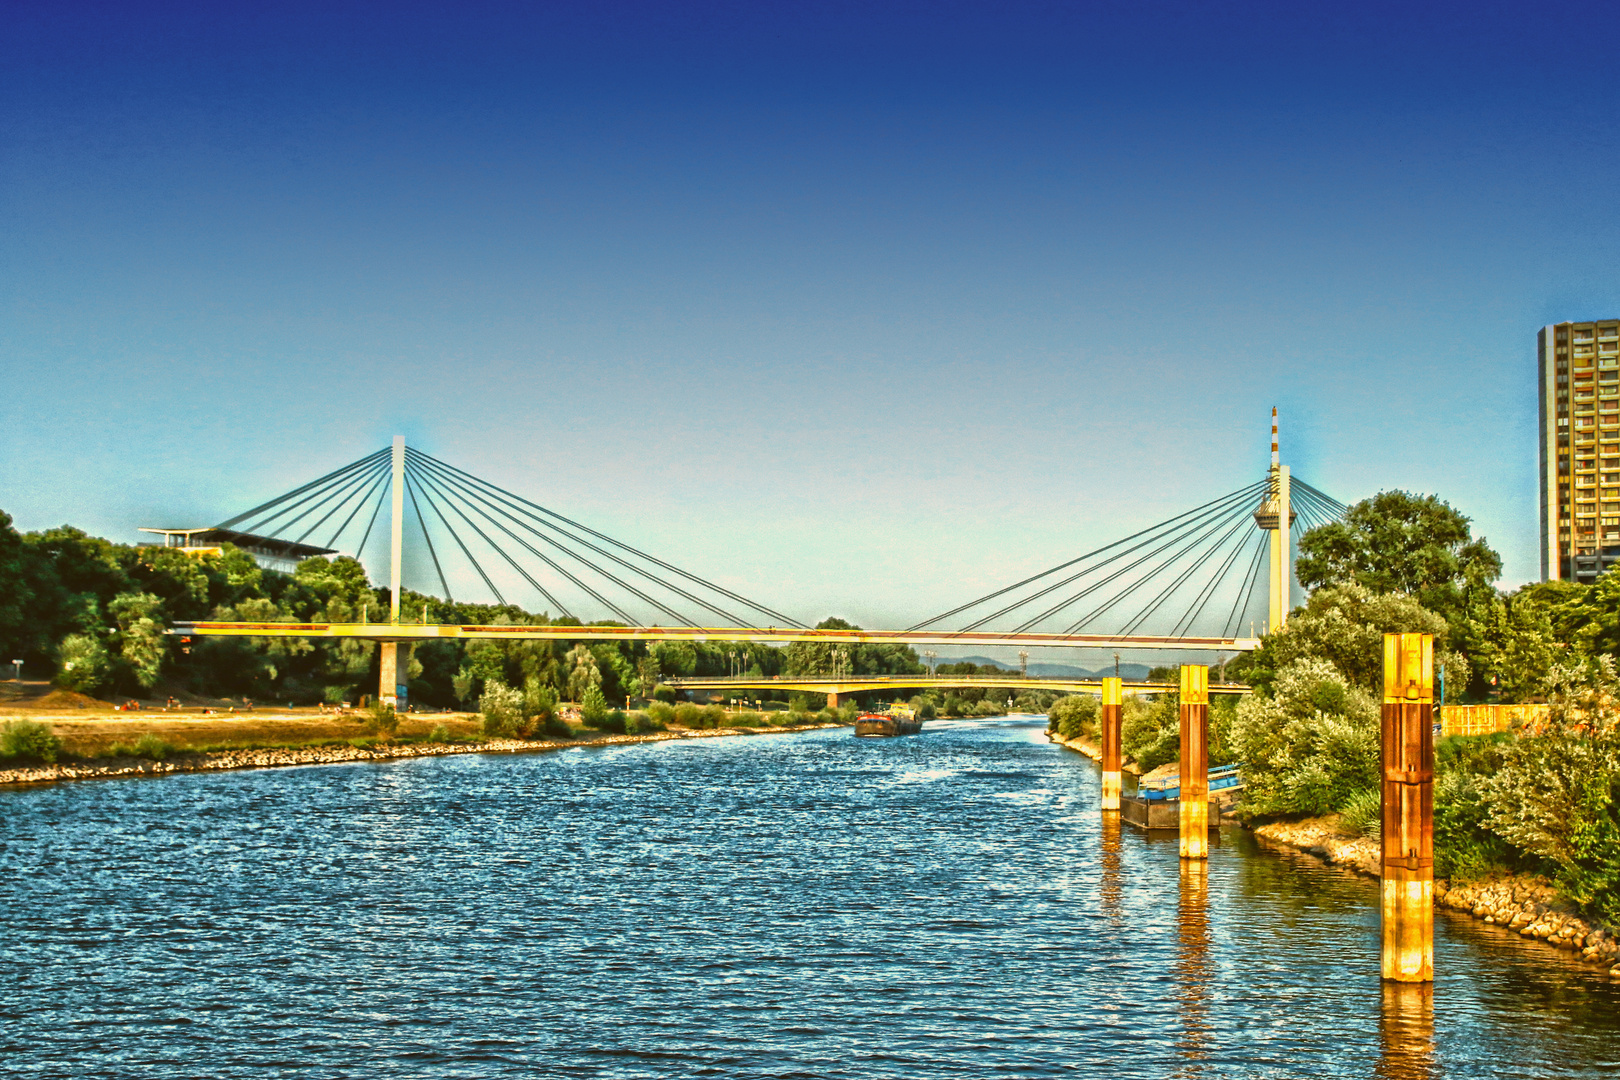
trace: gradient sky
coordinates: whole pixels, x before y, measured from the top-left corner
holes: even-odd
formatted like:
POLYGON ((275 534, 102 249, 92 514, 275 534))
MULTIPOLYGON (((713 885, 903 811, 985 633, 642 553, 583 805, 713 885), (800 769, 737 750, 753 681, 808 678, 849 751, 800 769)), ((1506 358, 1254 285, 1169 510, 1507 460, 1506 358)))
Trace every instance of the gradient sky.
POLYGON ((210 524, 407 434, 411 444, 794 613, 900 625, 1256 479, 1266 466, 1269 407, 1281 406, 1286 457, 1300 476, 1347 502, 1392 486, 1442 495, 1504 554, 1508 586, 1537 576, 1534 333, 1544 323, 1618 314, 1617 9, 1612 6, 1382 3, 267 4, 13 3, 0 38, 0 501, 25 530, 67 522, 128 542, 137 526, 210 524))

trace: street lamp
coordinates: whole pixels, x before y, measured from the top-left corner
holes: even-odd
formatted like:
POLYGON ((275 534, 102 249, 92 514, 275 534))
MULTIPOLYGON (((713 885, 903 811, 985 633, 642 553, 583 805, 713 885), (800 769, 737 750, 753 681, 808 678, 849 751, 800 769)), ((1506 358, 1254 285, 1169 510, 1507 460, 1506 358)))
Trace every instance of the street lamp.
POLYGON ((13 664, 15 669, 14 680, 20 682, 21 667, 24 662, 20 659, 14 659, 11 663, 13 664))

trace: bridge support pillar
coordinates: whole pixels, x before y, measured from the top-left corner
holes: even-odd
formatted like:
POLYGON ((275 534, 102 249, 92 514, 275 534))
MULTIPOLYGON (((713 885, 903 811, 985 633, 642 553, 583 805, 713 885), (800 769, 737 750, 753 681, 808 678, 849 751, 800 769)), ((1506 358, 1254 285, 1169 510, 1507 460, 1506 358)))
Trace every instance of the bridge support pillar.
POLYGON ((1431 634, 1386 634, 1381 739, 1382 777, 1382 978, 1399 982, 1424 983, 1433 981, 1433 641, 1431 634))
POLYGON ((838 709, 839 705, 839 694, 835 692, 829 692, 827 695, 827 708, 834 710, 838 709))
POLYGON ((378 701, 403 711, 408 702, 408 673, 413 646, 410 642, 379 642, 380 658, 380 671, 378 701))
POLYGON ((1101 809, 1105 811, 1117 811, 1121 809, 1122 778, 1121 739, 1123 692, 1121 678, 1110 677, 1102 679, 1100 717, 1099 721, 1101 748, 1101 809))
POLYGON ((1179 799, 1180 854, 1183 859, 1204 859, 1208 858, 1209 802, 1207 734, 1209 699, 1207 665, 1181 665, 1179 720, 1180 728, 1179 799))

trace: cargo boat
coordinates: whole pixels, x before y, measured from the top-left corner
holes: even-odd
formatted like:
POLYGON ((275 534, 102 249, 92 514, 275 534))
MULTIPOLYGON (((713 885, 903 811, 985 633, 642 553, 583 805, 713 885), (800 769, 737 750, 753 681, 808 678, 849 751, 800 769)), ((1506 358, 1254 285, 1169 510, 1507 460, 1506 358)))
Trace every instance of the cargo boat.
POLYGON ((859 737, 885 737, 921 733, 923 723, 910 708, 902 706, 893 706, 886 712, 879 713, 875 712, 863 713, 858 716, 855 726, 855 735, 859 737))

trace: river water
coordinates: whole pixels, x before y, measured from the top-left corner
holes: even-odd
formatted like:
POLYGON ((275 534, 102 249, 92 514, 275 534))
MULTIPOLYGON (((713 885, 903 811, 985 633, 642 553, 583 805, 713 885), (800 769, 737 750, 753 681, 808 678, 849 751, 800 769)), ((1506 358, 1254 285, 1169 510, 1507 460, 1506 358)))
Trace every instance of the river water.
POLYGON ((0 929, 6 978, 0 982, 0 1072, 44 1076, 794 1077, 1241 1076, 1540 1077, 1605 1075, 1620 1065, 1620 992, 1605 975, 1498 929, 1442 915, 1436 929, 1437 983, 1429 993, 1385 991, 1378 978, 1376 884, 1302 857, 1260 853, 1246 833, 1226 829, 1203 874, 1182 870, 1173 836, 1155 840, 1101 822, 1094 765, 1045 741, 1038 718, 933 723, 917 738, 857 740, 848 731, 694 740, 516 756, 467 755, 363 764, 66 784, 0 793, 0 929))

